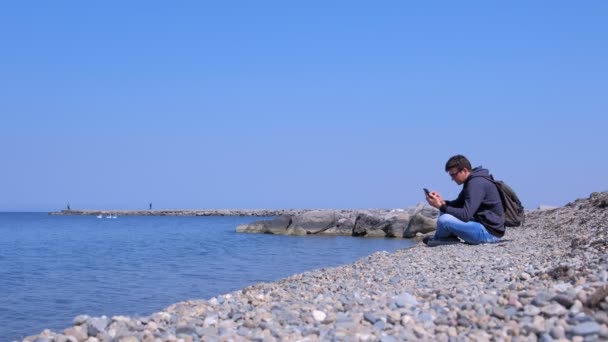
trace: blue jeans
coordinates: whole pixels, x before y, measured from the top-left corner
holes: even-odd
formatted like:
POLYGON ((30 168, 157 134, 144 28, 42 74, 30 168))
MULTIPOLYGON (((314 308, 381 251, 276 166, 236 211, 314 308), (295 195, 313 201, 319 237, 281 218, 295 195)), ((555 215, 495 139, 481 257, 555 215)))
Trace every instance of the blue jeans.
POLYGON ((464 222, 453 216, 452 215, 443 213, 439 217, 437 223, 437 228, 433 239, 447 239, 455 236, 470 244, 495 243, 499 242, 500 238, 491 235, 481 223, 473 221, 464 222))

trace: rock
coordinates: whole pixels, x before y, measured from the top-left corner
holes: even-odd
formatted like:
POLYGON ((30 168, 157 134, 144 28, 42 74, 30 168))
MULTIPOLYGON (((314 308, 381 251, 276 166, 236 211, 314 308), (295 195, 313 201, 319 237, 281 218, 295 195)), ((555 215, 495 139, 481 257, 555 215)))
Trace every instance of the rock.
POLYGON ((528 273, 524 272, 522 272, 519 277, 521 278, 519 279, 526 281, 531 279, 531 277, 528 273))
POLYGON ((380 319, 377 316, 370 312, 365 312, 363 316, 365 320, 366 321, 372 324, 373 324, 380 319))
POLYGON ((105 330, 109 323, 109 319, 105 316, 100 316, 102 317, 97 317, 89 319, 87 322, 87 331, 89 336, 95 336, 101 332, 105 330))
POLYGON ((416 297, 408 293, 401 293, 400 295, 394 298, 394 303, 395 303, 397 307, 401 308, 406 307, 416 306, 418 303, 416 297))
POLYGON ((183 325, 176 327, 175 332, 177 335, 181 334, 192 335, 196 335, 197 333, 196 327, 194 326, 183 325))
POLYGON ((353 217, 340 217, 334 227, 329 228, 321 233, 324 235, 334 235, 351 236, 354 226, 354 222, 355 222, 353 217))
POLYGON ((64 334, 69 337, 70 336, 74 337, 77 341, 83 341, 87 339, 88 335, 86 323, 85 324, 77 325, 70 328, 68 328, 64 330, 64 334))
POLYGON ((574 303, 575 297, 564 294, 559 294, 552 298, 552 300, 569 309, 574 303))
POLYGON ((565 339, 566 337, 566 335, 564 327, 560 325, 559 325, 552 327, 550 333, 553 338, 558 339, 565 339))
POLYGON ((77 315, 73 320, 73 324, 75 325, 79 325, 87 322, 90 318, 90 316, 86 315, 77 315))
POLYGON ((387 234, 381 229, 385 229, 388 227, 389 223, 376 216, 372 216, 368 214, 362 213, 356 217, 355 223, 352 234, 354 236, 384 236, 387 234))
POLYGON ((578 324, 572 328, 571 333, 575 335, 581 336, 585 336, 599 333, 601 327, 598 323, 594 322, 584 322, 579 324, 578 324))
POLYGON ((213 326, 217 325, 217 316, 211 315, 204 318, 203 325, 205 327, 213 326))
POLYGON ((47 337, 39 337, 35 339, 34 342, 53 342, 53 340, 51 338, 47 337))
POLYGON ((542 307, 541 312, 549 316, 562 316, 566 314, 567 310, 561 305, 556 303, 553 303, 546 306, 542 307))
POLYGON ((494 307, 492 310, 492 315, 500 319, 505 319, 507 316, 507 314, 504 308, 500 307, 494 307))
POLYGON ((140 342, 139 339, 133 336, 126 336, 128 337, 123 337, 119 339, 119 342, 140 342))
POLYGON ((387 237, 393 237, 402 238, 405 230, 409 223, 410 219, 410 215, 406 213, 401 213, 398 215, 396 215, 388 220, 389 224, 385 230, 387 237))
POLYGON ((336 226, 340 217, 336 211, 318 210, 314 210, 293 217, 290 228, 300 229, 304 230, 308 234, 317 234, 336 226))
POLYGON ((559 284, 555 284, 553 287, 556 291, 563 292, 565 292, 572 288, 572 285, 568 283, 557 283, 559 284))
POLYGON ((524 314, 528 316, 536 316, 536 315, 540 314, 541 310, 537 307, 533 305, 525 305, 524 308, 524 314))
POLYGON ((313 317, 316 321, 321 322, 325 320, 327 316, 327 315, 325 312, 317 310, 313 310, 313 317))
POLYGON ((289 226, 285 232, 285 235, 298 236, 305 236, 309 233, 306 230, 300 227, 294 227, 290 226, 290 228, 289 226))
POLYGON ((261 233, 274 234, 281 235, 286 234, 287 227, 292 223, 292 217, 287 215, 283 215, 276 218, 272 220, 266 220, 256 221, 251 223, 239 225, 236 229, 237 232, 257 233, 261 233))
POLYGON ((406 229, 403 234, 403 238, 411 238, 415 237, 417 233, 425 234, 436 230, 436 220, 423 216, 420 212, 411 218, 406 229))
POLYGON ((130 330, 126 322, 120 321, 114 321, 108 326, 107 330, 107 334, 108 334, 110 338, 114 338, 122 336, 125 336, 129 334, 130 330))

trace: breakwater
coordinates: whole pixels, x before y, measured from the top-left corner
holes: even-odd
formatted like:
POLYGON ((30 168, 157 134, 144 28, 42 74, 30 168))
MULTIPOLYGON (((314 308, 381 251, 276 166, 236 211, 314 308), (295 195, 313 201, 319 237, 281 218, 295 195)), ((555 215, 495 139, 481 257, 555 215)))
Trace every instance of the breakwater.
POLYGON ((313 209, 304 209, 185 209, 137 210, 104 210, 93 209, 89 210, 65 210, 49 212, 49 215, 74 215, 105 216, 109 215, 124 216, 269 216, 292 215, 302 214, 313 209))

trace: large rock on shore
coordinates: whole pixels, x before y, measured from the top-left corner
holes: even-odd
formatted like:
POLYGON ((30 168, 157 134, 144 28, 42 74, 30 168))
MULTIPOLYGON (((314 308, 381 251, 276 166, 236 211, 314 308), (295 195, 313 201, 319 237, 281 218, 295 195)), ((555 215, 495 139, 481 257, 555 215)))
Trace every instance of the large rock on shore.
POLYGON ((271 220, 265 220, 257 221, 247 224, 238 226, 236 230, 238 232, 260 233, 273 234, 281 234, 286 235, 286 231, 287 227, 291 224, 292 220, 292 216, 288 215, 283 215, 271 220))
POLYGON ((357 216, 354 227, 352 232, 352 236, 386 237, 385 229, 391 224, 389 222, 380 217, 362 213, 357 216))
POLYGON ((432 219, 423 215, 422 213, 418 213, 411 218, 407 226, 403 232, 403 238, 411 238, 415 237, 419 233, 424 234, 432 232, 436 230, 436 219, 432 219))
POLYGON ((263 220, 241 225, 236 228, 236 232, 247 233, 259 233, 283 235, 307 235, 311 234, 371 237, 413 237, 418 233, 427 233, 435 229, 435 222, 439 212, 435 209, 421 204, 413 208, 392 210, 363 210, 359 211, 351 210, 314 210, 291 215, 283 215, 270 220, 263 220))

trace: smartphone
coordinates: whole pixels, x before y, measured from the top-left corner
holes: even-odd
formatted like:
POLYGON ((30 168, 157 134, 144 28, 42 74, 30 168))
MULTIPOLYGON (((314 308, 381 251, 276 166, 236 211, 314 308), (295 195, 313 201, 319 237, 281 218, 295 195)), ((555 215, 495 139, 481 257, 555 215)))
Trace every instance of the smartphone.
POLYGON ((430 193, 430 192, 427 188, 423 188, 423 189, 425 193, 426 196, 427 194, 427 197, 430 193))

